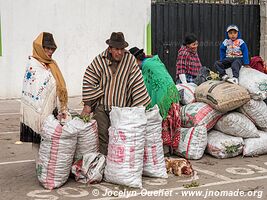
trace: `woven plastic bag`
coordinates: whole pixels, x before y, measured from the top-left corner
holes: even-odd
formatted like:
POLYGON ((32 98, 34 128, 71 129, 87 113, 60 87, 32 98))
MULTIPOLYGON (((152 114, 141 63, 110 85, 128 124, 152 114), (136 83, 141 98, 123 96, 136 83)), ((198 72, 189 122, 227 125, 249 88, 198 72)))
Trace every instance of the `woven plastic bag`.
POLYGON ((251 99, 250 101, 239 108, 239 111, 246 115, 255 125, 261 129, 266 129, 267 127, 267 105, 263 102, 265 101, 258 101, 251 99))
POLYGON ((166 170, 164 157, 163 146, 163 141, 161 136, 162 126, 162 118, 159 112, 158 106, 156 104, 154 107, 147 111, 146 112, 147 119, 147 123, 145 135, 144 159, 143 174, 143 175, 152 177, 163 178, 168 178, 168 176, 166 170))
POLYGON ((182 94, 181 97, 180 102, 184 105, 186 105, 192 103, 196 101, 195 98, 195 89, 197 85, 195 85, 191 83, 187 83, 183 84, 177 84, 176 87, 180 94, 182 94))
POLYGON ((260 138, 250 138, 243 140, 245 141, 245 145, 243 151, 243 156, 255 156, 265 154, 267 154, 267 132, 259 131, 260 138))
POLYGON ((218 121, 214 128, 217 130, 222 132, 226 134, 238 137, 247 138, 255 137, 259 137, 259 134, 257 129, 253 122, 244 115, 244 114, 236 112, 231 112, 221 117, 218 121))
POLYGON ((39 152, 39 158, 36 164, 37 175, 38 179, 43 186, 47 189, 52 189, 57 188, 63 185, 67 181, 71 168, 74 156, 77 140, 77 135, 78 131, 76 128, 76 121, 72 120, 68 122, 62 127, 59 122, 53 115, 49 115, 44 123, 43 130, 41 134, 41 142, 39 152))
POLYGON ((104 172, 104 177, 105 181, 117 184, 124 185, 131 187, 140 188, 142 187, 142 174, 143 168, 144 146, 144 134, 146 130, 147 119, 145 112, 145 107, 126 107, 122 108, 116 107, 112 107, 110 114, 111 127, 109 129, 109 137, 108 152, 106 162, 106 166, 104 172))
POLYGON ((240 137, 238 137, 227 135, 219 131, 218 131, 213 130, 208 133, 208 143, 206 151, 211 155, 217 158, 228 158, 237 156, 242 153, 243 149, 244 143, 243 139, 240 137))
POLYGON ((262 100, 266 99, 267 95, 267 74, 265 74, 255 69, 243 67, 240 70, 239 81, 239 85, 240 85, 246 88, 254 99, 257 100, 262 100))
POLYGON ((104 171, 105 163, 105 156, 100 153, 86 153, 88 154, 84 154, 81 159, 75 161, 72 166, 71 170, 74 175, 75 175, 75 179, 77 182, 86 183, 98 183, 102 181, 104 171))
POLYGON ((197 102, 190 104, 181 107, 181 117, 182 127, 186 128, 190 128, 195 126, 204 125, 206 126, 207 130, 210 130, 216 123, 220 118, 222 115, 222 113, 214 109, 209 105, 205 103, 201 102, 197 102))
POLYGON ((78 135, 77 145, 75 153, 75 160, 80 159, 84 156, 83 155, 90 153, 95 153, 99 152, 99 144, 98 133, 97 124, 96 120, 92 119, 88 122, 85 123, 83 120, 77 117, 76 117, 72 120, 75 120, 76 127, 78 130, 78 135))
POLYGON ((175 154, 177 154, 187 159, 199 159, 203 156, 205 149, 207 145, 207 130, 205 126, 195 126, 197 127, 187 128, 181 128, 181 132, 179 145, 177 149, 175 150, 175 154))
POLYGON ((233 110, 241 106, 250 100, 250 96, 249 93, 246 88, 240 86, 236 84, 232 84, 224 81, 217 81, 213 80, 211 81, 207 81, 199 86, 195 88, 195 95, 196 101, 200 102, 204 102, 208 104, 215 109, 221 112, 225 113, 229 111, 233 110))

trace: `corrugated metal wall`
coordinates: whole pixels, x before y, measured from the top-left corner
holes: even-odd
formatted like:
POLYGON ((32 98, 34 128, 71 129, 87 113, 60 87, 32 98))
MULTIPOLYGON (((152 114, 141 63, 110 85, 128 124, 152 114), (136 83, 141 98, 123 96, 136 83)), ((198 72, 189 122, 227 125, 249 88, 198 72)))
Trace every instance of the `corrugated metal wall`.
POLYGON ((175 77, 175 68, 177 52, 181 45, 184 37, 186 34, 191 32, 197 35, 199 43, 199 47, 198 51, 202 64, 212 68, 215 61, 219 59, 219 47, 225 36, 225 30, 228 24, 236 24, 239 26, 242 38, 248 45, 250 57, 259 54, 260 44, 260 5, 248 5, 244 4, 240 5, 222 4, 185 3, 156 3, 156 2, 152 4, 151 11, 152 21, 152 48, 153 54, 158 54, 168 69, 173 78, 175 77))

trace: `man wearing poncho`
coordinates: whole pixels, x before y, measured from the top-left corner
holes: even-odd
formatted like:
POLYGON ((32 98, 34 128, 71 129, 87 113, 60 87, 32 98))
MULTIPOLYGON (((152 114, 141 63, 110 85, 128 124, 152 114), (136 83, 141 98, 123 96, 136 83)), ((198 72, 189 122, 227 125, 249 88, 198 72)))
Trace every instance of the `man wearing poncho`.
POLYGON ((108 136, 108 129, 110 125, 109 113, 112 106, 123 107, 147 106, 151 101, 144 83, 141 72, 137 64, 133 55, 132 55, 125 49, 128 45, 124 38, 123 32, 113 32, 110 38, 106 42, 109 46, 106 50, 94 58, 91 64, 86 69, 83 80, 83 97, 84 107, 81 115, 87 115, 93 112, 98 125, 100 148, 100 152, 105 155, 107 155, 107 150, 109 137, 108 136))

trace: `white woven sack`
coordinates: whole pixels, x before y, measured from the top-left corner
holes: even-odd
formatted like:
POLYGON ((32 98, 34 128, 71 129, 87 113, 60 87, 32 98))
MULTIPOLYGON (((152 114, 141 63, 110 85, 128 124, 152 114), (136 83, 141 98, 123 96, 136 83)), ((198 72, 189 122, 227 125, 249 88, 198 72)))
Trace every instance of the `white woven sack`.
POLYGON ((207 145, 207 130, 205 126, 195 126, 197 127, 187 128, 181 128, 180 140, 179 143, 178 147, 175 151, 175 155, 176 154, 180 155, 187 159, 199 159, 203 156, 205 149, 207 145))
POLYGON ((196 101, 195 99, 194 92, 195 94, 195 89, 197 85, 188 83, 183 83, 185 84, 177 84, 176 86, 177 90, 181 93, 182 92, 181 98, 180 102, 184 105, 186 105, 192 103, 196 101))
POLYGON ((84 154, 80 160, 76 160, 72 166, 72 169, 71 167, 72 172, 75 176, 75 180, 78 182, 85 183, 98 183, 102 181, 104 171, 105 163, 105 157, 103 154, 99 153, 86 153, 88 154, 84 154))
POLYGON ((267 154, 267 132, 264 132, 259 130, 259 132, 260 138, 250 138, 243 140, 245 141, 245 145, 243 151, 243 156, 255 156, 265 154, 267 154))
POLYGON ((239 80, 239 84, 247 89, 248 89, 249 93, 252 94, 252 98, 256 97, 256 100, 259 100, 259 98, 262 100, 266 98, 267 96, 267 75, 257 70, 250 68, 242 67, 240 71, 239 80))
POLYGON ((243 150, 244 143, 243 139, 244 138, 227 135, 219 131, 213 130, 208 133, 208 143, 206 151, 211 155, 217 158, 229 158, 237 156, 241 154, 243 150))
POLYGON ((110 114, 111 127, 109 129, 109 136, 108 153, 106 161, 106 166, 104 172, 104 179, 108 182, 117 184, 124 185, 131 187, 142 188, 143 155, 144 157, 144 134, 146 130, 147 119, 145 113, 145 107, 126 107, 124 108, 112 107, 110 114))
POLYGON ((73 120, 75 121, 76 128, 78 129, 78 138, 77 145, 75 153, 75 160, 77 159, 81 159, 84 154, 92 153, 96 153, 99 152, 99 144, 98 133, 97 124, 96 120, 93 119, 86 123, 81 119, 77 117, 76 116, 73 120))
POLYGON ((259 137, 259 134, 257 129, 253 122, 244 115, 244 114, 236 112, 232 112, 227 114, 226 114, 220 118, 214 128, 217 130, 222 132, 226 134, 238 137, 247 138, 255 137, 259 137))
POLYGON ((39 152, 39 158, 36 164, 37 175, 38 179, 44 187, 51 190, 52 189, 57 188, 64 184, 68 179, 72 164, 76 146, 77 140, 77 130, 75 127, 75 119, 68 122, 62 127, 57 119, 55 119, 53 115, 49 115, 44 123, 43 130, 41 134, 41 142, 39 152))
POLYGON ((168 176, 166 170, 164 155, 163 146, 162 133, 162 118, 159 112, 159 108, 156 104, 154 107, 147 111, 146 112, 147 119, 147 123, 145 135, 144 159, 143 174, 143 175, 152 177, 163 178, 168 178, 168 176))
POLYGON ((222 115, 222 113, 214 109, 209 105, 205 103, 201 102, 197 102, 190 104, 181 107, 181 119, 182 127, 186 128, 190 128, 195 126, 204 125, 206 126, 207 130, 210 130, 215 125, 218 120, 222 115))
POLYGON ((267 105, 263 102, 265 101, 258 101, 251 99, 250 101, 239 108, 239 111, 246 115, 255 125, 261 129, 266 129, 267 127, 267 105))

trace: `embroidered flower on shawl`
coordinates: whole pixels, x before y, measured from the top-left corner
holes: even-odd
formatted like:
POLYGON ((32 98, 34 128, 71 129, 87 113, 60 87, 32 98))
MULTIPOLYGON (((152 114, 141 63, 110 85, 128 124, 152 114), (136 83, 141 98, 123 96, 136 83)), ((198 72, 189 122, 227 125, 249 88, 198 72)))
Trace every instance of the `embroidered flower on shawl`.
POLYGON ((36 71, 34 69, 33 71, 31 66, 28 70, 27 68, 24 78, 24 79, 25 82, 29 82, 29 84, 33 84, 31 83, 34 82, 36 80, 35 76, 34 76, 36 71))

